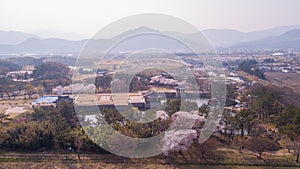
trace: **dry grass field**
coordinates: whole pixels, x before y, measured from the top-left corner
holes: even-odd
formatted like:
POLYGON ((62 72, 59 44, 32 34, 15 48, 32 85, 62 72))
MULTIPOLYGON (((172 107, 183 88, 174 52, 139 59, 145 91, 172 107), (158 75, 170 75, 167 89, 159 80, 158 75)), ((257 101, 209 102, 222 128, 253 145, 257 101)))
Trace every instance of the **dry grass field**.
POLYGON ((0 101, 0 113, 4 113, 10 116, 8 117, 10 118, 14 118, 26 112, 31 112, 33 111, 31 107, 31 103, 33 102, 33 99, 27 99, 25 100, 21 98, 17 98, 19 99, 1 100, 0 101))
POLYGON ((275 84, 280 87, 287 87, 293 89, 294 92, 300 94, 300 74, 296 73, 291 73, 273 72, 266 72, 265 74, 267 78, 271 83, 275 84))

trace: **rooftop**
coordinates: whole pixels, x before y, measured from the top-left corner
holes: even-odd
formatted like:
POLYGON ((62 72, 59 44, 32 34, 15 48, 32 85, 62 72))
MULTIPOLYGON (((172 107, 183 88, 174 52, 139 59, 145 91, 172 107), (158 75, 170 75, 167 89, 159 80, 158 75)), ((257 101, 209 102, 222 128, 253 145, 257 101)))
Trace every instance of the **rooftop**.
POLYGON ((36 100, 35 99, 35 103, 39 104, 40 103, 53 103, 57 101, 58 100, 58 96, 44 96, 40 98, 36 100))
POLYGON ((98 94, 92 95, 94 94, 88 95, 78 95, 75 100, 75 103, 81 105, 96 105, 94 104, 101 105, 122 105, 126 106, 131 103, 145 103, 145 99, 142 93, 107 93, 103 94, 98 94))

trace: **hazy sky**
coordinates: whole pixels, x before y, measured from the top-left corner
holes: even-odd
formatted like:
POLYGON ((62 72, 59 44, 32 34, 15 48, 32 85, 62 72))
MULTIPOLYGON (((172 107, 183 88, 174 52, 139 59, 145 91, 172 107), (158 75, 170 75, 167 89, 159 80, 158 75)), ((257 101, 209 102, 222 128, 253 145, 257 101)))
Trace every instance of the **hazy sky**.
POLYGON ((42 30, 52 30, 92 35, 107 24, 123 17, 135 14, 146 13, 160 13, 172 15, 178 17, 187 21, 194 25, 201 30, 208 28, 224 28, 235 29, 243 31, 251 31, 285 25, 293 25, 300 24, 300 0, 107 0, 103 1, 99 0, 10 0, 0 0, 0 30, 13 30, 31 32, 42 30))

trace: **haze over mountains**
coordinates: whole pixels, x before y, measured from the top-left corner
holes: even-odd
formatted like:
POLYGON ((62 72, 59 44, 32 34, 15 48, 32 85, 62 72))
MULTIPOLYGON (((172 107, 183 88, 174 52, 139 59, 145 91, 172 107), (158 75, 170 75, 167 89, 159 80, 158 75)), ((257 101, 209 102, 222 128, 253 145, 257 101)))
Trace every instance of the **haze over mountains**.
POLYGON ((300 29, 295 29, 291 30, 278 36, 274 36, 268 37, 261 39, 248 42, 243 42, 236 45, 232 46, 232 48, 237 49, 300 49, 300 29))
POLYGON ((203 31, 203 32, 210 40, 215 46, 220 47, 229 47, 238 44, 238 43, 247 42, 259 40, 269 37, 278 36, 283 34, 291 30, 296 29, 300 29, 300 25, 294 25, 292 26, 283 26, 259 31, 249 32, 241 32, 236 30, 224 29, 208 29, 203 31))
MULTIPOLYGON (((300 49, 300 25, 296 25, 292 26, 286 26, 252 32, 243 32, 227 29, 208 29, 201 32, 211 41, 211 42, 216 48, 243 49, 248 49, 252 50, 259 49, 300 49)), ((87 39, 77 40, 78 41, 55 38, 50 38, 44 39, 37 35, 20 32, 10 31, 0 31, 0 54, 25 53, 55 53, 59 54, 64 53, 77 53, 81 50, 82 46, 86 43, 87 39)), ((152 30, 148 28, 139 28, 125 32, 111 39, 102 39, 92 40, 91 42, 96 43, 93 45, 102 44, 106 44, 110 46, 112 39, 124 37, 129 33, 137 33, 142 32, 146 29, 152 30)), ((191 40, 197 35, 202 33, 187 34, 177 33, 178 35, 191 40)), ((157 44, 150 42, 157 46, 165 46, 167 41, 163 41, 157 44)), ((168 45, 170 49, 176 49, 179 45, 174 43, 175 44, 168 45)), ((134 44, 136 43, 131 43, 125 47, 135 49, 134 44)), ((104 46, 99 48, 99 50, 107 48, 104 46)))
POLYGON ((0 29, 0 45, 14 45, 22 42, 30 38, 38 38, 38 36, 33 34, 23 33, 24 32, 10 31, 1 31, 0 29))

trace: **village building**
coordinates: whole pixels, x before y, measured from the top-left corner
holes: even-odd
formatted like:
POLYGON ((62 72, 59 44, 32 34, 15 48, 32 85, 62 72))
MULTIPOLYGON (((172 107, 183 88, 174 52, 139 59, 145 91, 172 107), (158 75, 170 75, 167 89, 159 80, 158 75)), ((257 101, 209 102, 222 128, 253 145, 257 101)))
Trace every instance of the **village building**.
POLYGON ((125 108, 131 106, 136 107, 140 109, 145 109, 149 108, 147 105, 147 101, 143 94, 141 93, 103 93, 105 94, 85 95, 77 95, 75 98, 75 104, 79 106, 95 106, 95 105, 101 108, 112 108, 116 107, 121 108, 125 108))
POLYGON ((56 107, 57 105, 58 104, 63 101, 71 101, 72 99, 68 96, 44 96, 36 100, 32 103, 32 107, 34 108, 35 107, 52 107, 50 106, 56 107))

